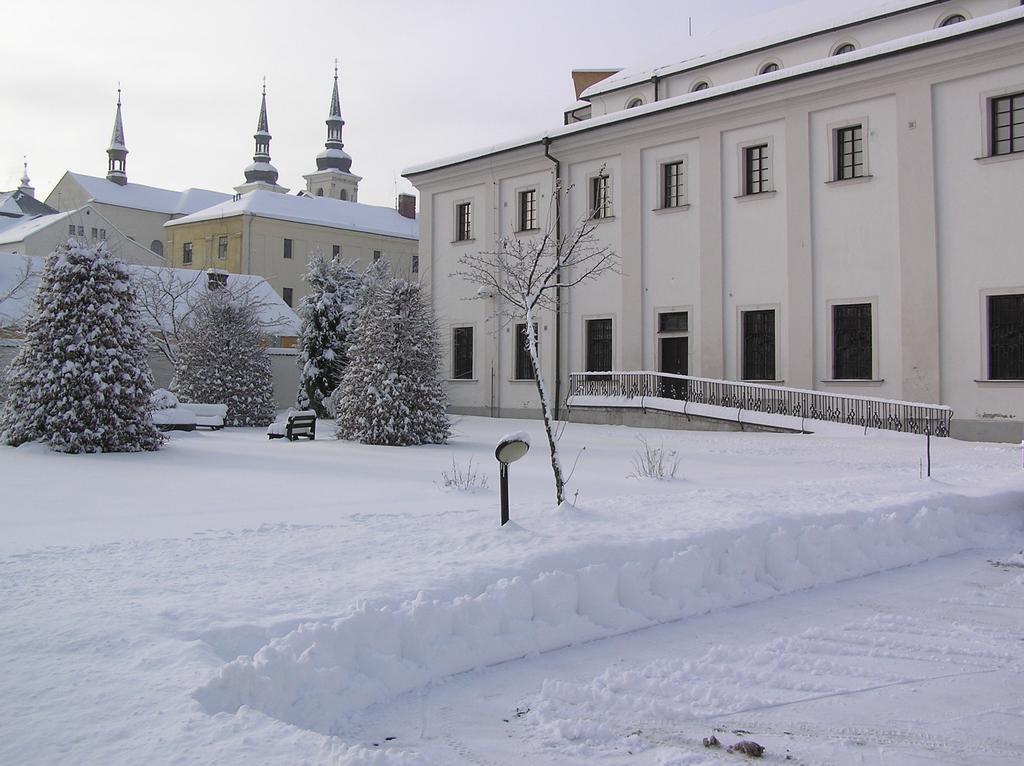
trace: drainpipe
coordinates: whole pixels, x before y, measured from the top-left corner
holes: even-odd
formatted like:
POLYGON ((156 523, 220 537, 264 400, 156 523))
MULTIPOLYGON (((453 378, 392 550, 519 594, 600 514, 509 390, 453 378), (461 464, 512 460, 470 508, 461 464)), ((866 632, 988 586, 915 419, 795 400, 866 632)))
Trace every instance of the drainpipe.
POLYGON ((658 75, 652 75, 651 80, 654 87, 654 100, 655 102, 659 101, 659 84, 661 77, 658 75))
MULTIPOLYGON (((560 413, 562 389, 561 367, 562 351, 562 289, 560 285, 556 290, 555 300, 556 308, 555 324, 556 328, 555 349, 555 386, 554 421, 560 420, 560 413)), ((556 257, 560 258, 561 242, 561 162, 550 154, 551 139, 545 136, 542 142, 544 146, 544 157, 554 163, 555 169, 555 178, 554 191, 555 197, 556 257)), ((561 271, 560 266, 556 274, 556 279, 561 283, 561 271)))

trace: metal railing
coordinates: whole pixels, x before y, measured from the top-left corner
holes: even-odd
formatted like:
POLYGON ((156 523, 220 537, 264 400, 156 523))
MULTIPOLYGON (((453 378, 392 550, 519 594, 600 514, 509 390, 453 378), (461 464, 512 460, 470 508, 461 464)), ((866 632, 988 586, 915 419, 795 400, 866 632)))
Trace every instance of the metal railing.
MULTIPOLYGON (((945 406, 892 400, 744 382, 719 380, 664 373, 642 371, 638 372, 600 372, 570 373, 568 406, 573 406, 572 398, 583 396, 619 398, 659 398, 703 404, 746 411, 789 416, 809 420, 839 423, 862 427, 947 437, 949 433, 952 409, 945 406)), ((656 401, 645 405, 642 401, 640 405, 658 409, 656 401)), ((614 401, 600 405, 614 407, 614 401)))

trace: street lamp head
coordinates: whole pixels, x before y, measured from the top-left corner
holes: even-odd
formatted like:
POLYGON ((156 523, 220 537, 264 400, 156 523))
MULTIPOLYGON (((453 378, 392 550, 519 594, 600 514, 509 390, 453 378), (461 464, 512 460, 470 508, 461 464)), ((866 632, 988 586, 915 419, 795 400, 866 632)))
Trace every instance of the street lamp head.
POLYGON ((526 455, 530 447, 529 435, 524 432, 519 432, 507 435, 500 440, 495 450, 495 456, 498 461, 505 465, 511 464, 526 455))

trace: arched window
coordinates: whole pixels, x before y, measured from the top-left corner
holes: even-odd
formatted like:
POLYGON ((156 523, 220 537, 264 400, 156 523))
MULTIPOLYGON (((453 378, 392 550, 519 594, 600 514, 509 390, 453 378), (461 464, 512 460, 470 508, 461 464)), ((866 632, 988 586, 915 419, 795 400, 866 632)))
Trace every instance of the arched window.
POLYGON ((341 190, 339 195, 339 199, 346 201, 350 198, 349 197, 347 190, 342 189, 344 190, 341 190))
POLYGON ((316 196, 321 197, 323 196, 323 190, 322 188, 318 188, 316 192, 316 196))
POLYGON ((696 92, 708 89, 710 87, 710 83, 706 80, 702 80, 695 83, 691 89, 691 92, 696 92))
POLYGON ((637 97, 632 99, 626 104, 626 108, 629 109, 641 106, 644 104, 643 98, 637 97))
POLYGON ((763 65, 762 65, 758 72, 761 75, 779 71, 779 64, 775 62, 769 62, 763 65))
POLYGON ((939 27, 944 27, 959 23, 966 21, 966 17, 962 14, 952 14, 941 21, 939 27))
POLYGON ((150 245, 150 250, 160 256, 163 256, 164 247, 163 243, 159 240, 153 240, 150 245))
POLYGON ((855 44, 849 43, 843 43, 835 48, 832 55, 840 55, 852 52, 856 50, 855 44))

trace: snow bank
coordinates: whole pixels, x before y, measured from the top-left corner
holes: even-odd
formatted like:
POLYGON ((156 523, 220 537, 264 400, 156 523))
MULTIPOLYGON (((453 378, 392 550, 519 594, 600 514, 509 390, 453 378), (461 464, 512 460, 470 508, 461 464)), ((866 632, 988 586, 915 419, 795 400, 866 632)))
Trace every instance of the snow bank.
POLYGON ((307 623, 259 650, 253 657, 239 657, 193 694, 208 713, 237 711, 243 704, 293 724, 330 734, 346 715, 454 674, 635 629, 911 564, 981 545, 998 543, 1023 528, 1020 493, 1006 493, 980 501, 947 495, 939 506, 893 509, 803 519, 779 518, 776 522, 689 537, 634 561, 594 561, 591 565, 499 580, 478 593, 444 600, 428 599, 424 594, 395 608, 362 604, 332 622, 307 623))

